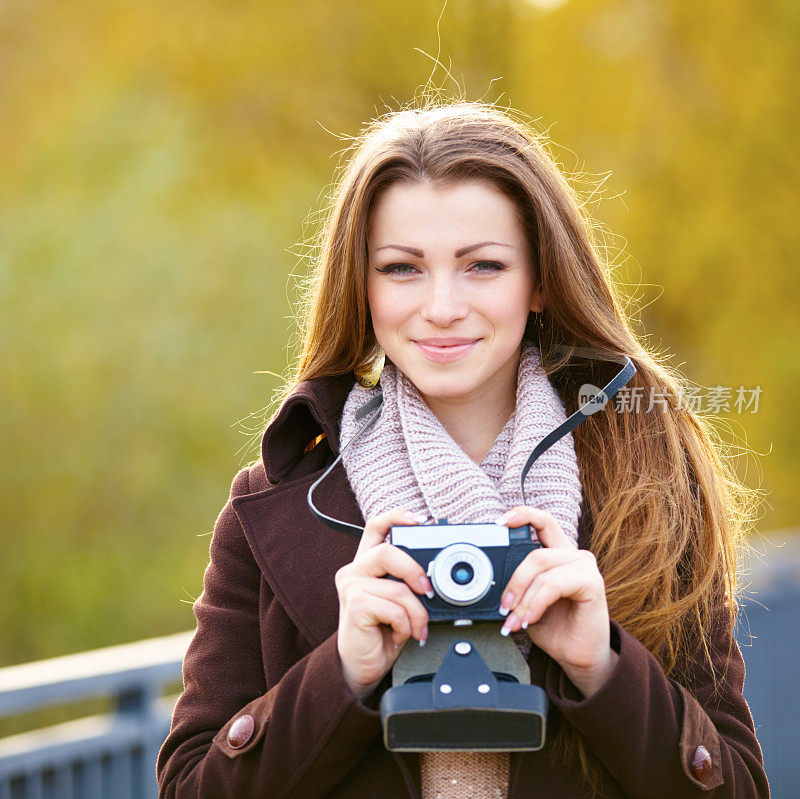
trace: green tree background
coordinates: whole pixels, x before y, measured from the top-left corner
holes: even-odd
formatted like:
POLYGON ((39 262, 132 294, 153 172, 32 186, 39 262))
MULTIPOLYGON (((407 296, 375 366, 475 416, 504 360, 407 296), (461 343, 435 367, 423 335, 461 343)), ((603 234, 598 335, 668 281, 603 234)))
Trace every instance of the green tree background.
POLYGON ((799 5, 793 2, 600 0, 471 0, 387 2, 303 0, 275 3, 42 1, 5 3, 0 11, 0 433, 0 537, 0 666, 192 628, 192 602, 201 592, 211 532, 235 471, 257 456, 259 428, 279 380, 266 372, 284 373, 296 332, 291 317, 296 280, 307 269, 307 249, 339 152, 367 119, 407 103, 430 77, 448 93, 512 105, 551 135, 556 156, 607 233, 608 252, 652 343, 699 386, 761 387, 759 411, 716 415, 745 481, 770 493, 757 529, 771 542, 790 534, 799 512, 798 426, 790 422, 800 370, 798 305, 797 102, 799 5))

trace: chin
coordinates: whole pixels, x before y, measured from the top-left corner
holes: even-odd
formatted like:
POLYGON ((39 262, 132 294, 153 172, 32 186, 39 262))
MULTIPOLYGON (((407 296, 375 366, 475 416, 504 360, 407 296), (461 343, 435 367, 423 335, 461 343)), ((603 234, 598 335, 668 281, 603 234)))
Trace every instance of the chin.
POLYGON ((409 378, 423 397, 442 399, 457 399, 461 397, 469 395, 475 386, 465 384, 463 380, 457 382, 451 379, 440 379, 442 380, 431 379, 416 381, 410 375, 409 378))

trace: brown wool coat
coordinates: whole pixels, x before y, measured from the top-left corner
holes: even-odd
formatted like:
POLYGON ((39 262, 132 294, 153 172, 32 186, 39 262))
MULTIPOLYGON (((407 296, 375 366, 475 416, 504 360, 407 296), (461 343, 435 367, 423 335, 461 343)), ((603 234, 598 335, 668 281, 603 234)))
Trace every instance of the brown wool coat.
MULTIPOLYGON (((170 732, 159 753, 157 768, 160 797, 244 797, 312 799, 316 797, 402 799, 420 796, 419 756, 387 752, 383 745, 376 697, 362 704, 344 683, 336 645, 338 602, 333 575, 356 555, 357 539, 328 529, 313 518, 306 505, 307 489, 338 450, 338 427, 342 406, 354 378, 346 376, 309 381, 297 389, 263 436, 261 462, 237 473, 228 500, 216 521, 202 596, 193 604, 198 626, 183 661, 184 690, 175 706, 170 732), (326 439, 310 447, 321 432, 326 439)), ((699 666, 691 690, 667 678, 655 658, 640 642, 612 619, 612 644, 621 656, 607 684, 586 701, 555 662, 534 646, 529 660, 533 682, 544 687, 550 701, 546 740, 552 742, 559 724, 573 724, 604 768, 602 798, 665 799, 768 797, 769 791, 751 714, 742 694, 745 671, 739 648, 734 645, 721 698, 711 701, 711 676, 699 666), (692 768, 700 745, 711 755, 702 768, 692 768)), ((590 798, 577 773, 558 762, 547 745, 540 752, 511 754, 509 797, 590 798)), ((364 523, 340 463, 314 495, 320 508, 346 521, 364 523)), ((721 673, 731 634, 723 628, 710 643, 721 673)), ((592 523, 582 520, 579 546, 590 547, 592 523)))

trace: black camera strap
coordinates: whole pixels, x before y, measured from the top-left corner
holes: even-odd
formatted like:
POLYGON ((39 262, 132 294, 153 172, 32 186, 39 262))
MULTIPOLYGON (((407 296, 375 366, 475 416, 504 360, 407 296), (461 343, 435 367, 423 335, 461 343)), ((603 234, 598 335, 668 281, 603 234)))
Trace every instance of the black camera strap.
MULTIPOLYGON (((521 473, 522 502, 526 504, 524 484, 528 473, 534 462, 550 447, 557 441, 571 431, 586 418, 600 410, 632 377, 636 373, 636 369, 628 355, 605 354, 601 355, 592 349, 561 346, 555 347, 556 351, 567 351, 582 358, 610 361, 623 364, 623 368, 601 389, 561 424, 541 439, 531 453, 521 473)), ((335 460, 309 488, 307 496, 308 506, 314 517, 334 530, 357 537, 361 537, 364 528, 329 516, 318 509, 313 502, 313 492, 341 460, 346 449, 380 418, 383 405, 383 394, 379 393, 355 411, 355 417, 357 421, 367 417, 364 424, 340 451, 335 460)))
MULTIPOLYGON (((525 480, 530 469, 537 458, 557 441, 575 428, 584 419, 602 409, 605 405, 632 377, 637 372, 629 356, 623 355, 607 355, 599 359, 612 361, 624 364, 622 369, 615 375, 609 383, 589 400, 581 406, 561 424, 541 439, 534 449, 526 462, 521 474, 521 486, 522 504, 526 506, 525 486, 525 480)), ((572 353, 581 357, 599 357, 593 350, 582 348, 570 348, 572 353)), ((556 350, 567 349, 562 347, 556 347, 556 350)))

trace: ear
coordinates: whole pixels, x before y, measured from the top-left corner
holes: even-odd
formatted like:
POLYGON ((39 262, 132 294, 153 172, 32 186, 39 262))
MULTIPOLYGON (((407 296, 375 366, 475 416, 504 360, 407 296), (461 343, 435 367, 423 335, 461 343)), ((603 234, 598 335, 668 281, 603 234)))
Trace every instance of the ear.
POLYGON ((541 295, 541 289, 537 289, 533 292, 530 308, 530 310, 536 312, 542 312, 541 295))

